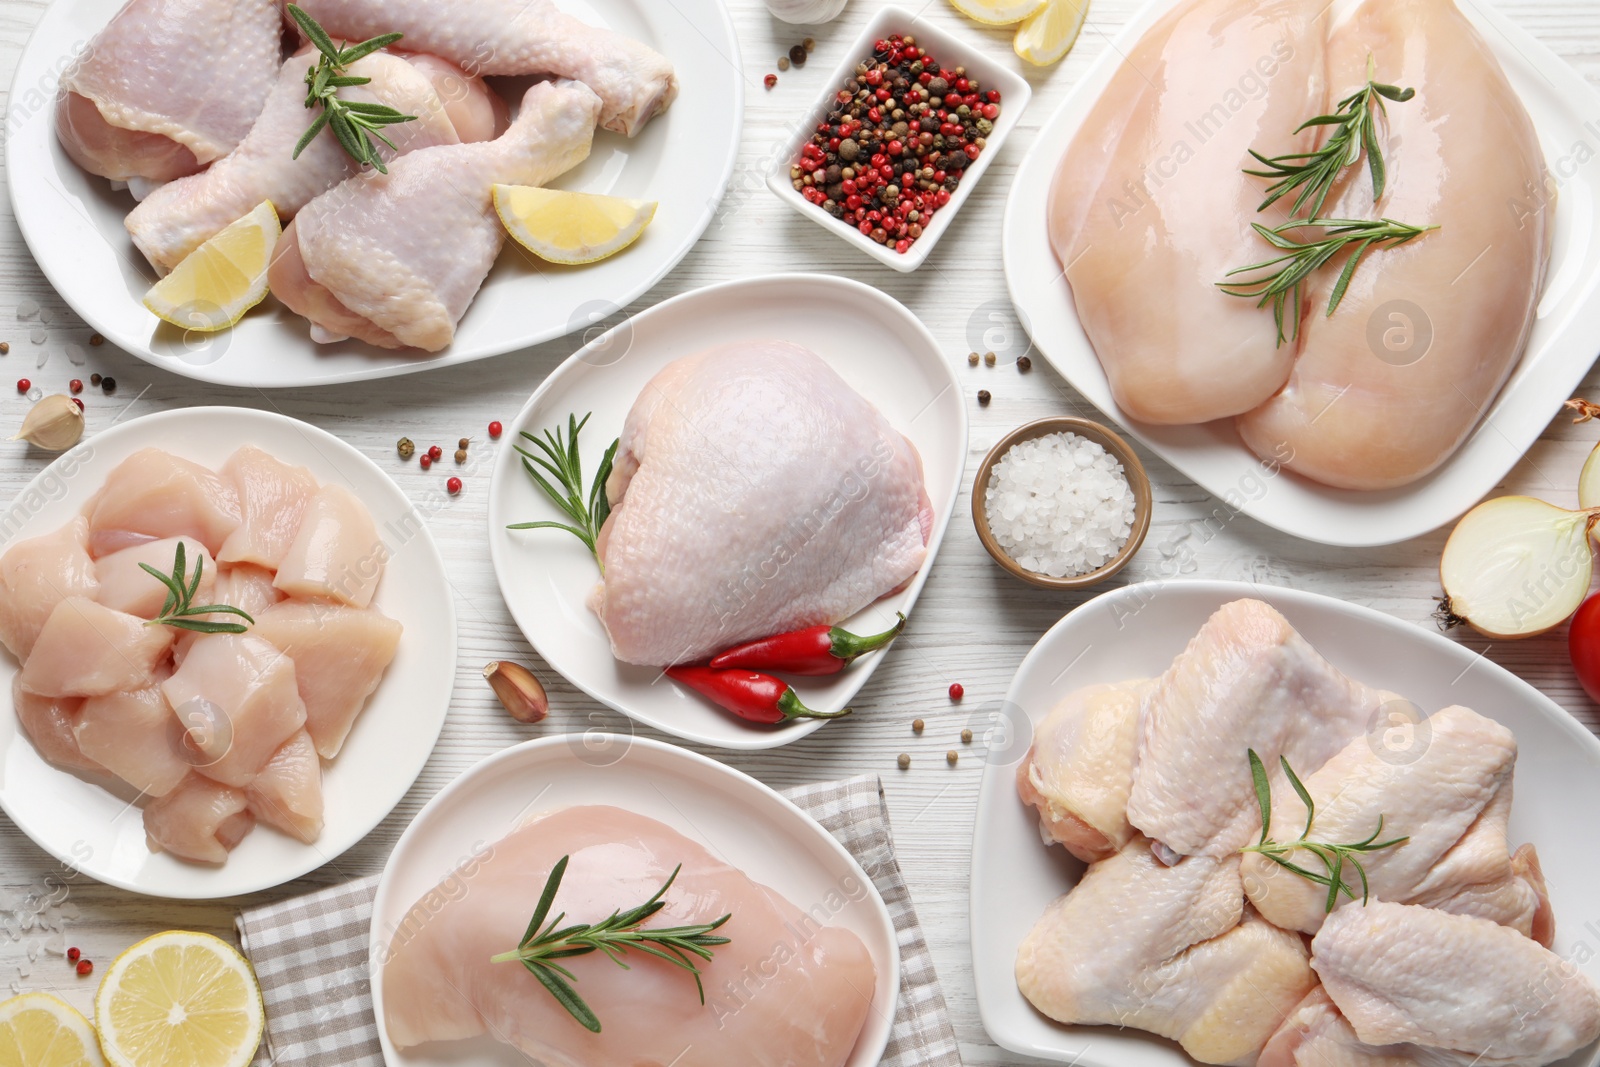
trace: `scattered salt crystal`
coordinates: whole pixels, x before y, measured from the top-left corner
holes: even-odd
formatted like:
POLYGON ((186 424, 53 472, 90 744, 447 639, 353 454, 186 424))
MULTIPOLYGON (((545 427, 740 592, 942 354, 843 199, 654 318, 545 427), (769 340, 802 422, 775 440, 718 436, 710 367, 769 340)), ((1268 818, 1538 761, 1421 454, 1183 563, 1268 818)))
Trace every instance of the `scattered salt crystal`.
POLYGON ((27 319, 37 314, 40 310, 40 306, 37 301, 25 298, 18 303, 16 307, 16 314, 19 319, 27 319))
POLYGON ((1024 569, 1052 577, 1073 577, 1089 573, 1107 564, 1129 540, 1135 515, 1135 497, 1121 464, 1100 445, 1072 432, 1059 432, 1019 443, 1008 450, 993 468, 986 495, 986 513, 991 531, 999 545, 1024 569))

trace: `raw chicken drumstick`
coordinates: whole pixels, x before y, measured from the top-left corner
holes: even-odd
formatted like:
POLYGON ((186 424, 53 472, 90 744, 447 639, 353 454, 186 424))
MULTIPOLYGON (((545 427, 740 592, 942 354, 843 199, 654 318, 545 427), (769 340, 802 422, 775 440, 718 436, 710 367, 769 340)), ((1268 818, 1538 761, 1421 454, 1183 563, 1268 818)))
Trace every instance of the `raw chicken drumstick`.
POLYGON ((436 352, 451 344, 457 323, 473 299, 504 243, 504 231, 492 204, 492 187, 497 183, 541 185, 580 163, 589 153, 601 100, 585 85, 567 80, 537 84, 528 90, 516 120, 502 137, 486 143, 435 146, 396 159, 386 174, 362 173, 311 201, 284 232, 275 251, 269 279, 273 293, 292 310, 310 319, 317 340, 338 340, 350 335, 385 348, 415 347, 436 352))
MULTIPOLYGON (((136 245, 156 267, 170 270, 199 245, 268 199, 286 220, 316 196, 356 173, 359 167, 328 130, 317 136, 296 159, 292 152, 317 112, 305 109, 305 74, 311 58, 301 54, 286 61, 263 111, 240 146, 204 172, 177 180, 152 192, 124 221, 136 245)), ((504 129, 494 109, 500 98, 448 62, 432 57, 376 53, 351 65, 349 75, 372 78, 371 84, 341 89, 342 99, 385 104, 418 118, 383 131, 399 152, 378 144, 383 159, 434 145, 489 140, 504 129)))
POLYGON ((337 39, 362 40, 388 32, 403 32, 405 47, 446 58, 474 75, 549 75, 582 81, 602 99, 600 126, 632 136, 654 115, 666 109, 677 93, 677 82, 670 61, 644 44, 607 29, 595 27, 559 11, 551 0, 473 0, 469 3, 452 3, 439 0, 305 0, 299 5, 337 39))
POLYGON ((136 197, 150 185, 195 172, 233 149, 246 136, 268 97, 281 61, 281 14, 276 0, 132 0, 106 26, 62 77, 56 115, 58 137, 71 160, 89 172, 132 185, 136 197))

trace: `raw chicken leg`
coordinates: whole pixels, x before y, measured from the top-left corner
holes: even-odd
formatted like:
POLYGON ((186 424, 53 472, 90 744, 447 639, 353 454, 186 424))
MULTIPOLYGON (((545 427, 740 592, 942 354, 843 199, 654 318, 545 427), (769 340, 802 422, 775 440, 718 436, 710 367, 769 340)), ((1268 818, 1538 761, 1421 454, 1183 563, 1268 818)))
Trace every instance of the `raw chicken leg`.
POLYGON ((1342 907, 1330 916, 1312 942, 1314 968, 1330 996, 1361 1041, 1374 1045, 1409 1043, 1432 1046, 1459 1053, 1484 1065, 1533 1067, 1563 1058, 1600 1038, 1600 991, 1572 964, 1515 931, 1485 920, 1418 906, 1373 901, 1367 905, 1342 907))
POLYGON ((583 805, 538 817, 481 852, 418 902, 379 952, 385 1020, 390 1038, 398 1048, 489 1033, 541 1064, 675 1064, 679 1067, 843 1067, 869 1014, 875 982, 875 965, 860 939, 841 927, 825 925, 667 826, 646 817, 611 807, 583 805), (706 1003, 701 1005, 691 974, 637 951, 626 954, 627 971, 597 953, 562 961, 575 975, 574 987, 599 1017, 603 1031, 593 1035, 572 1018, 533 976, 515 962, 490 963, 491 956, 516 948, 548 874, 564 854, 571 859, 551 912, 571 922, 594 922, 648 900, 679 864, 683 866, 660 911, 645 927, 708 922, 732 914, 720 932, 731 939, 702 968, 706 1003))
POLYGON ((1091 866, 1076 888, 1050 906, 1019 948, 1016 972, 1019 989, 1037 1009, 1066 1024, 1110 1024, 1147 1030, 1178 1041, 1189 1055, 1204 1063, 1248 1063, 1314 983, 1301 939, 1263 922, 1244 907, 1237 860, 1190 857, 1170 869, 1153 858, 1148 842, 1136 837, 1120 852, 1091 866))
MULTIPOLYGON (((1330 93, 1342 95, 1365 81, 1369 53, 1381 80, 1417 89, 1414 100, 1389 106, 1384 152, 1389 181, 1383 199, 1374 206, 1365 165, 1346 171, 1343 195, 1330 203, 1329 215, 1347 218, 1385 217, 1442 228, 1395 249, 1370 253, 1362 262, 1338 310, 1329 319, 1323 314, 1337 271, 1329 268, 1313 280, 1299 359, 1284 391, 1237 423, 1251 449, 1327 485, 1350 489, 1384 489, 1408 484, 1436 469, 1468 437, 1519 359, 1532 325, 1549 258, 1553 211, 1518 212, 1516 205, 1533 197, 1541 204, 1546 177, 1539 141, 1531 121, 1485 41, 1451 0, 1368 0, 1335 32, 1329 45, 1330 93)), ((1259 242, 1256 255, 1239 263, 1266 257, 1266 245, 1259 242)), ((1269 336, 1269 320, 1257 324, 1269 336)))
POLYGON ((631 136, 671 103, 678 89, 671 62, 644 44, 609 30, 595 27, 560 12, 551 0, 475 0, 471 3, 451 3, 446 0, 306 0, 300 5, 331 34, 360 40, 388 32, 403 32, 405 47, 449 59, 473 75, 517 75, 540 74, 573 79, 589 86, 601 99, 600 125, 631 136))
MULTIPOLYGON (((601 101, 592 91, 574 81, 535 84, 527 93, 515 122, 502 137, 488 143, 435 146, 396 159, 387 174, 367 173, 351 179, 308 203, 280 238, 268 277, 273 291, 290 309, 312 320, 315 340, 332 340, 352 336, 385 348, 412 346, 431 351, 445 349, 503 245, 505 233, 492 205, 492 186, 497 183, 541 185, 581 162, 588 154, 601 101)), ((477 11, 477 4, 451 8, 462 13, 477 11)))
POLYGON ((911 580, 923 564, 932 517, 917 451, 884 417, 816 354, 784 341, 733 343, 679 359, 662 370, 645 386, 626 419, 606 492, 613 508, 597 544, 605 575, 589 601, 609 634, 613 652, 623 662, 654 666, 692 663, 743 641, 817 624, 839 622, 911 580))
POLYGON ((1323 107, 1323 16, 1327 8, 1323 0, 1185 0, 1143 36, 1118 69, 1062 160, 1052 190, 1047 216, 1052 244, 1065 270, 1080 321, 1099 357, 1119 406, 1132 418, 1151 423, 1195 423, 1246 412, 1271 396, 1288 379, 1295 349, 1277 345, 1269 323, 1247 301, 1224 298, 1213 284, 1234 267, 1264 258, 1248 225, 1264 196, 1264 181, 1243 174, 1251 147, 1269 154, 1309 151, 1316 131, 1291 132, 1323 107))
POLYGON ((72 161, 90 172, 118 181, 156 183, 191 173, 232 150, 243 139, 263 107, 280 65, 282 22, 277 0, 131 0, 93 40, 62 77, 57 106, 57 135, 72 161))
POLYGON ((1125 846, 1135 833, 1126 818, 1127 797, 1131 788, 1138 733, 1137 726, 1142 697, 1152 687, 1149 679, 1085 687, 1070 694, 1035 728, 1033 745, 1017 772, 1019 796, 1039 811, 1041 837, 1061 844, 1073 855, 1087 863, 1103 859, 1125 846))
POLYGON ((1365 730, 1387 696, 1347 677, 1318 654, 1275 609, 1260 601, 1242 600, 1226 604, 1211 616, 1146 697, 1141 720, 1139 748, 1128 810, 1129 823, 1177 855, 1230 856, 1259 833, 1260 819, 1247 758, 1248 749, 1256 751, 1268 770, 1275 797, 1288 796, 1291 790, 1279 767, 1279 755, 1286 756, 1299 776, 1308 777, 1365 730))
MULTIPOLYGON (((312 58, 303 53, 286 61, 259 117, 239 147, 204 172, 175 181, 151 193, 124 221, 139 250, 156 266, 168 271, 195 248, 265 200, 271 200, 280 217, 288 219, 314 198, 357 172, 359 168, 328 130, 321 134, 295 159, 292 152, 317 112, 305 109, 305 75, 312 58)), ((477 79, 470 79, 442 60, 377 53, 357 61, 348 72, 353 76, 372 78, 371 84, 340 89, 342 99, 388 105, 418 118, 383 130, 400 154, 429 146, 490 139, 497 134, 489 99, 498 99, 477 79), (432 74, 448 83, 454 70, 455 91, 464 95, 456 110, 467 117, 469 129, 458 129, 432 74), (481 101, 481 117, 471 100, 481 101)), ((387 162, 398 153, 379 143, 379 152, 387 162)))

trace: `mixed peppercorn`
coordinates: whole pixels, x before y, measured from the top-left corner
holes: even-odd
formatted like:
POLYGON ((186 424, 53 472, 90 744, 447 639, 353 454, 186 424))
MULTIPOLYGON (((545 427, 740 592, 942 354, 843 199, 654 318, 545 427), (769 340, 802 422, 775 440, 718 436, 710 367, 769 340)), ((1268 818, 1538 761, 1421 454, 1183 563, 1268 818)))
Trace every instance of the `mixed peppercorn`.
POLYGON ((921 236, 934 214, 948 204, 967 166, 981 155, 1000 112, 1001 93, 984 89, 961 67, 945 69, 909 36, 895 35, 875 42, 873 54, 856 67, 855 74, 836 94, 834 106, 789 170, 794 187, 809 201, 878 242, 903 253, 921 236))

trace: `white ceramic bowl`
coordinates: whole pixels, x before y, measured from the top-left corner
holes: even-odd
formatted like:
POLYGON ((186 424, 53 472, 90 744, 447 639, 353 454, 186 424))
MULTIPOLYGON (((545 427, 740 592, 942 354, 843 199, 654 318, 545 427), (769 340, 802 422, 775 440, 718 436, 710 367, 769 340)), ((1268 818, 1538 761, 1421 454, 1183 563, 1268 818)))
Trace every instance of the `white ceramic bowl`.
POLYGON ((1024 78, 1001 63, 917 15, 895 6, 885 6, 871 19, 826 83, 826 89, 773 165, 766 180, 769 188, 797 211, 898 272, 911 272, 924 263, 1017 124, 1033 93, 1030 85, 1024 78), (931 223, 905 253, 896 252, 892 245, 876 243, 853 226, 832 217, 794 190, 789 172, 800 151, 835 104, 835 95, 853 75, 856 65, 872 54, 874 41, 894 33, 910 34, 946 68, 962 66, 987 89, 998 89, 1002 94, 1000 114, 981 154, 966 169, 948 204, 935 214, 931 223))

